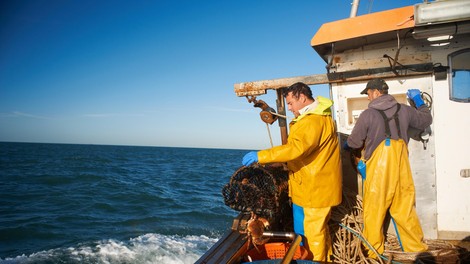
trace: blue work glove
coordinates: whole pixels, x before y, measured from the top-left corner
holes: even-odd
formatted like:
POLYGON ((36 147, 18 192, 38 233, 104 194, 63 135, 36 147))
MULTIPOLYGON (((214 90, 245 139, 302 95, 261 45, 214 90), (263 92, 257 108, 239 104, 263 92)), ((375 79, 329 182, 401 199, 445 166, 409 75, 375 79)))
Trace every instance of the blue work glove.
POLYGON ((415 104, 416 108, 418 108, 423 105, 424 105, 424 102, 422 98, 421 97, 421 93, 419 89, 409 89, 407 93, 408 98, 410 98, 415 104))
POLYGON ((243 157, 242 162, 242 163, 244 166, 248 166, 252 164, 253 163, 258 162, 258 159, 257 152, 253 151, 248 153, 243 157))
POLYGON ((366 165, 362 159, 358 162, 357 167, 357 168, 359 172, 362 177, 363 180, 366 180, 366 165))

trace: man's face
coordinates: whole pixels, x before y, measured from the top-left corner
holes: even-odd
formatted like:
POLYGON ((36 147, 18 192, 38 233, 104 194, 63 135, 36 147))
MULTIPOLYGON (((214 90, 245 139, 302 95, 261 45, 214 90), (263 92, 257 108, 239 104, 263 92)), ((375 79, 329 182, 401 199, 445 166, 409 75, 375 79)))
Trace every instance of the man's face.
POLYGON ((296 118, 297 117, 300 115, 298 111, 307 105, 307 99, 304 94, 300 94, 298 98, 294 97, 292 92, 289 92, 286 97, 286 101, 288 108, 288 110, 292 112, 296 118))
POLYGON ((371 101, 375 99, 381 95, 379 91, 376 89, 369 89, 367 92, 369 102, 370 101, 371 101))

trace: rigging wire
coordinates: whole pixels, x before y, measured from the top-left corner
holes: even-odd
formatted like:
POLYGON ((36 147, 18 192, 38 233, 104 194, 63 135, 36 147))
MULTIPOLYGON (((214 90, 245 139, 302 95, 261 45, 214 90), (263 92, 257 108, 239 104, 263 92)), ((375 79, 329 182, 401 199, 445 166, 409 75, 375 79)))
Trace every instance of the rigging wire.
MULTIPOLYGON (((270 141, 271 147, 274 147, 272 137, 270 130, 269 125, 270 124, 266 123, 267 128, 270 141)), ((283 118, 287 121, 289 119, 291 119, 286 116, 287 115, 282 115, 275 112, 269 112, 270 114, 283 118)))
POLYGON ((270 141, 271 147, 271 148, 274 147, 272 137, 270 130, 269 125, 267 122, 266 125, 270 141))
POLYGON ((281 117, 285 119, 286 119, 287 122, 288 119, 289 118, 285 115, 278 114, 274 112, 269 112, 272 114, 276 116, 281 117))
POLYGON ((369 0, 369 4, 368 11, 369 15, 372 11, 372 6, 374 1, 373 0, 369 0))

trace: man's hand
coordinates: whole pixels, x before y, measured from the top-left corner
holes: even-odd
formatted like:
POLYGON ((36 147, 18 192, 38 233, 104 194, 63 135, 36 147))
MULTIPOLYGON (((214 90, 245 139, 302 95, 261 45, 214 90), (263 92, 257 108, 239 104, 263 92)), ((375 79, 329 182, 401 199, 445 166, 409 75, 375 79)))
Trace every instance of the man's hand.
POLYGON ((253 163, 258 162, 258 159, 257 152, 253 151, 248 153, 243 157, 242 162, 242 164, 245 166, 249 166, 253 163))
POLYGON ((422 98, 421 97, 421 93, 419 89, 409 89, 407 93, 408 98, 410 98, 415 104, 416 108, 418 108, 423 105, 424 105, 424 102, 422 98))

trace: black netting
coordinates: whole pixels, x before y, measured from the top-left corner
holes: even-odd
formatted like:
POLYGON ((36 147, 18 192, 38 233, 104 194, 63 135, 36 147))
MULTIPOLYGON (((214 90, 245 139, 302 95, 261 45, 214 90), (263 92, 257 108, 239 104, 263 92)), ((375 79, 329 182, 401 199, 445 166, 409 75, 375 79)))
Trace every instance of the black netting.
POLYGON ((289 204, 288 193, 288 173, 281 168, 255 165, 248 167, 241 167, 231 177, 230 182, 223 187, 222 192, 225 204, 235 210, 242 212, 253 212, 258 215, 269 219, 278 218, 285 218, 285 215, 290 216, 291 212, 289 204))

